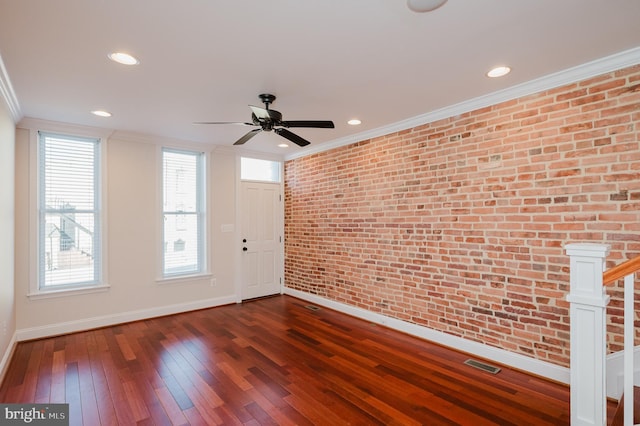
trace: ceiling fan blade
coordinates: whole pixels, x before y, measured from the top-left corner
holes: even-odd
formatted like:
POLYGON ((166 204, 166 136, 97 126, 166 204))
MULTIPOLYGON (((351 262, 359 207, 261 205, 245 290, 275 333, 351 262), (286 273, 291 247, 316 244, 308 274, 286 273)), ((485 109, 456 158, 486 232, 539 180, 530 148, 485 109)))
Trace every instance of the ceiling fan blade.
POLYGON ((193 124, 206 124, 225 125, 249 125, 253 126, 254 125, 253 123, 243 122, 193 122, 193 124))
POLYGON ((261 121, 265 121, 263 120, 278 122, 282 119, 282 115, 279 111, 267 109, 250 105, 249 104, 249 108, 253 111, 251 112, 261 121))
POLYGON ((285 129, 281 128, 276 128, 278 129, 273 129, 274 132, 300 146, 303 147, 310 144, 310 142, 299 136, 285 129))
POLYGON ((288 128, 293 127, 320 128, 335 128, 333 121, 313 120, 297 120, 295 121, 282 121, 280 124, 283 126, 288 128))
POLYGON ((241 145, 245 143, 258 133, 262 131, 262 130, 263 129, 259 128, 250 131, 243 136, 234 143, 234 145, 241 145))

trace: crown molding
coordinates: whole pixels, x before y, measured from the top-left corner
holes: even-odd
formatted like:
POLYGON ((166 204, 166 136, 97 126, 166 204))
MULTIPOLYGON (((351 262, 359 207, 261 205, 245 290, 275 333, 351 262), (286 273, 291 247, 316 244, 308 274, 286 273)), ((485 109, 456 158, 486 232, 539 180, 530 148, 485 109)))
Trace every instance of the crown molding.
POLYGON ((116 130, 110 135, 110 140, 114 140, 126 142, 150 144, 154 145, 180 149, 185 149, 203 152, 208 152, 213 150, 214 146, 209 144, 156 135, 129 131, 116 130))
POLYGON ((62 133, 78 136, 95 137, 99 137, 107 140, 113 134, 113 130, 109 129, 88 126, 47 120, 28 117, 26 117, 17 122, 16 127, 32 131, 44 131, 62 133))
POLYGON ((290 160, 307 156, 363 141, 369 139, 390 134, 451 117, 507 101, 591 78, 603 74, 635 65, 640 64, 640 46, 574 67, 541 77, 527 82, 443 108, 381 127, 330 141, 295 154, 285 156, 285 160, 290 160))
POLYGON ((1 56, 0 54, 0 97, 4 99, 14 124, 19 122, 22 117, 21 110, 7 71, 1 56))

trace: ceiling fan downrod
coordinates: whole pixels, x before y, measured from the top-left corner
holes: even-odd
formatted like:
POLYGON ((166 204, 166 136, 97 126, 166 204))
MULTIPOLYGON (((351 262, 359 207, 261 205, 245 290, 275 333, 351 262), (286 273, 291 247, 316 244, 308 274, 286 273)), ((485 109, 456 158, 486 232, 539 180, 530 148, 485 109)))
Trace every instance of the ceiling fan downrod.
POLYGON ((265 105, 265 109, 268 110, 269 110, 269 105, 275 101, 276 97, 275 95, 269 94, 260 94, 259 97, 261 100, 265 105))

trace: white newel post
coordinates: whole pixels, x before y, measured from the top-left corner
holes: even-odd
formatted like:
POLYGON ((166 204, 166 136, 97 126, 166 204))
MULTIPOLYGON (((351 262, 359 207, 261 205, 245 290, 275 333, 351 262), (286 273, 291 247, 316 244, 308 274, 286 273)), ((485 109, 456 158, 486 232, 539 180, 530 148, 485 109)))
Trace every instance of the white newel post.
POLYGON ((603 272, 606 258, 610 249, 609 245, 577 243, 565 245, 566 252, 570 259, 570 292, 566 299, 570 304, 570 394, 571 426, 590 425, 599 426, 606 425, 606 391, 605 387, 606 351, 606 307, 610 299, 605 293, 603 285, 603 272))

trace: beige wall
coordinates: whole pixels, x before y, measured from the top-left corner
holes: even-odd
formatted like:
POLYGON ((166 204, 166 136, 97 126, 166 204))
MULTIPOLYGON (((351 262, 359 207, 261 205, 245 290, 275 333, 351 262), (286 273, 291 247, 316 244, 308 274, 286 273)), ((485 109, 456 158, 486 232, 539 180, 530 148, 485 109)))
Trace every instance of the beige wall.
MULTIPOLYGON (((208 194, 210 211, 208 236, 210 240, 208 258, 212 275, 217 281, 212 287, 210 277, 158 283, 160 265, 159 252, 161 219, 159 214, 160 144, 150 137, 138 137, 113 136, 108 140, 106 166, 106 225, 105 234, 107 241, 106 274, 110 289, 104 292, 40 299, 29 298, 29 281, 35 259, 29 256, 29 177, 32 172, 29 167, 30 132, 35 130, 30 124, 31 130, 18 129, 16 133, 16 189, 21 196, 16 201, 16 234, 23 236, 16 245, 16 315, 19 340, 87 328, 186 310, 235 302, 234 273, 235 252, 230 249, 235 233, 221 233, 221 224, 233 224, 235 220, 235 197, 236 161, 234 152, 209 152, 208 194)), ((185 147, 172 141, 164 144, 174 147, 185 147)), ((190 146, 204 151, 213 147, 190 146)))
POLYGON ((14 288, 14 155, 15 127, 4 102, 0 100, 0 380, 2 375, 2 360, 10 349, 11 340, 16 330, 14 288))

